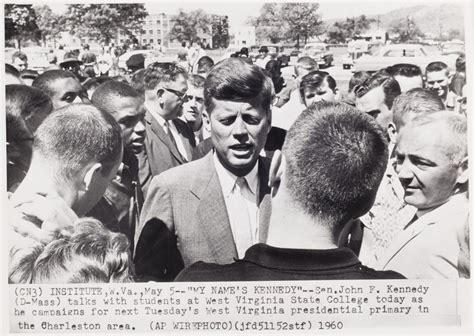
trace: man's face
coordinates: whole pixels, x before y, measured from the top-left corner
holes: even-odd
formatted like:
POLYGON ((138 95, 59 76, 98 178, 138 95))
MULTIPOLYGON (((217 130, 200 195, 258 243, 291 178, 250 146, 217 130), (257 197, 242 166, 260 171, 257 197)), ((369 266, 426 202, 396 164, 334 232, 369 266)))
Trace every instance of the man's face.
POLYGON ((326 79, 317 87, 306 87, 304 90, 304 96, 305 104, 307 107, 311 105, 316 102, 324 101, 329 102, 336 102, 336 94, 329 86, 326 79))
POLYGON ((157 88, 163 90, 161 98, 160 106, 162 110, 162 117, 167 120, 172 120, 177 118, 182 115, 183 111, 183 104, 187 98, 186 93, 188 89, 187 82, 186 78, 182 75, 178 75, 177 79, 174 82, 164 83, 157 88))
POLYGON ((93 179, 85 192, 81 196, 78 200, 73 209, 79 216, 83 216, 89 212, 99 201, 104 194, 107 187, 114 178, 116 177, 117 171, 122 161, 123 153, 123 148, 120 153, 117 157, 115 161, 109 165, 105 166, 103 165, 100 171, 96 172, 93 179))
POLYGON ((356 108, 361 111, 369 114, 374 117, 381 127, 386 131, 388 127, 388 125, 392 120, 392 114, 390 110, 385 103, 385 94, 383 91, 383 87, 380 86, 373 89, 368 92, 360 98, 356 98, 356 108))
POLYGON ((453 163, 449 156, 452 148, 448 133, 439 126, 433 126, 425 125, 416 127, 406 126, 402 129, 399 135, 396 151, 397 162, 396 169, 399 178, 405 190, 405 202, 419 209, 428 209, 436 207, 447 201, 454 191, 457 180, 459 174, 458 165, 453 163))
POLYGON ((428 72, 426 74, 426 88, 435 91, 438 95, 441 99, 445 100, 448 92, 449 80, 448 75, 447 75, 445 70, 440 70, 442 71, 428 72))
POLYGON ((400 76, 396 75, 398 76, 394 76, 395 79, 398 83, 400 87, 402 93, 414 88, 423 88, 423 80, 421 76, 410 77, 400 76))
POLYGON ((54 109, 56 109, 75 103, 90 103, 90 100, 88 99, 87 92, 80 84, 76 79, 72 78, 60 78, 50 84, 51 91, 55 92, 51 99, 53 103, 54 109))
POLYGON ((139 98, 127 97, 116 98, 113 116, 120 126, 122 130, 122 139, 124 147, 125 148, 137 154, 142 151, 145 133, 145 127, 143 121, 145 113, 145 109, 142 102, 139 98))
POLYGON ((210 119, 212 139, 216 152, 221 162, 229 171, 238 176, 243 176, 252 170, 264 145, 271 126, 271 112, 266 111, 257 103, 238 102, 213 99, 214 108, 210 114, 210 119))
POLYGON ((23 71, 27 69, 27 61, 21 59, 17 57, 15 57, 12 64, 19 72, 23 71))
POLYGON ((187 101, 183 105, 183 115, 187 122, 192 123, 202 120, 202 114, 204 106, 203 88, 197 88, 193 86, 189 86, 187 93, 187 101))

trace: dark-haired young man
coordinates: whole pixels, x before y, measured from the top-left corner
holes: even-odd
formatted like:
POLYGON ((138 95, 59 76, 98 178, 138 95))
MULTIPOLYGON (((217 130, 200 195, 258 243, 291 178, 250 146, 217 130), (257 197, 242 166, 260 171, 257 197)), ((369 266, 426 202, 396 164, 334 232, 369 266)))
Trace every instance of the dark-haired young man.
POLYGON ((242 258, 247 248, 256 243, 265 241, 269 216, 268 160, 259 156, 271 127, 271 105, 273 93, 273 86, 270 78, 266 76, 260 67, 248 64, 239 58, 229 58, 217 64, 207 78, 204 87, 204 104, 210 118, 212 139, 214 150, 201 159, 171 169, 154 178, 148 190, 140 221, 135 258, 136 272, 140 279, 172 280, 182 268, 200 260, 222 264, 231 262, 237 257, 242 258))
POLYGON ((426 88, 435 92, 443 101, 447 109, 454 109, 456 97, 454 93, 449 90, 449 70, 447 65, 442 62, 439 61, 428 64, 425 70, 426 82, 426 88))
POLYGON ((281 156, 274 156, 277 169, 273 177, 281 176, 278 183, 274 183, 271 218, 266 243, 254 245, 247 250, 244 258, 227 265, 198 262, 186 269, 177 277, 177 281, 232 281, 354 279, 404 278, 396 272, 379 272, 362 265, 355 254, 348 248, 338 248, 338 240, 343 227, 350 221, 368 211, 372 204, 386 165, 387 147, 383 132, 373 119, 342 103, 320 103, 311 106, 297 119, 288 132, 281 156))
POLYGON ((143 202, 143 196, 138 177, 138 162, 135 154, 142 152, 144 146, 145 128, 143 121, 145 114, 142 98, 137 91, 127 84, 115 81, 108 81, 97 87, 92 97, 92 103, 112 116, 121 127, 124 150, 122 165, 118 172, 116 177, 108 186, 103 198, 89 214, 89 215, 98 219, 110 229, 126 234, 132 246, 136 227, 143 202))
POLYGON ((33 81, 32 86, 39 89, 51 98, 54 109, 58 109, 67 105, 77 103, 90 103, 86 90, 82 86, 74 74, 68 71, 60 70, 48 70, 41 74, 33 81))

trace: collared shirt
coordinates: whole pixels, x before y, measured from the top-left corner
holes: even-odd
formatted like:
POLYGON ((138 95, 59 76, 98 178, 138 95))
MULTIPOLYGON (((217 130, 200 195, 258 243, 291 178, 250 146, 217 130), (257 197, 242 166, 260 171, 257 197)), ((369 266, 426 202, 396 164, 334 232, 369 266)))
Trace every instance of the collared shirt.
POLYGON ((171 131, 172 135, 175 140, 177 148, 182 157, 189 161, 190 159, 187 154, 186 151, 182 138, 179 133, 173 121, 172 120, 168 121, 166 120, 157 113, 155 112, 153 108, 149 108, 151 107, 149 103, 145 102, 145 106, 152 116, 156 119, 159 124, 163 129, 166 134, 168 134, 168 129, 171 131), (170 126, 164 126, 166 122, 170 126))
POLYGON ((404 190, 394 169, 395 158, 390 160, 376 196, 374 204, 368 213, 360 218, 365 226, 359 258, 365 264, 370 267, 374 267, 380 254, 381 255, 397 234, 401 232, 406 224, 411 220, 416 213, 416 208, 405 203, 404 198, 404 190))
POLYGON ((243 260, 239 260, 231 264, 222 265, 198 262, 190 266, 177 277, 175 281, 248 281, 271 280, 319 280, 342 279, 404 279, 401 274, 390 271, 376 271, 362 265, 355 254, 348 248, 322 249, 313 250, 307 249, 295 249, 279 248, 263 244, 256 244, 248 249, 243 260))
POLYGON ((469 202, 465 193, 452 196, 447 202, 428 212, 419 212, 421 216, 397 235, 378 260, 377 269, 394 270, 404 275, 409 279, 419 278, 423 279, 440 278, 459 278, 458 263, 460 252, 460 248, 458 236, 463 232, 469 211, 469 202))
POLYGON ((258 242, 259 227, 258 216, 257 196, 259 187, 258 170, 258 162, 250 172, 244 177, 247 183, 248 188, 243 189, 243 195, 245 199, 245 205, 232 203, 233 199, 232 196, 236 189, 236 182, 238 177, 228 171, 220 162, 215 151, 213 155, 214 164, 220 183, 224 198, 230 224, 234 239, 236 242, 236 227, 237 223, 236 218, 242 215, 242 206, 245 206, 248 210, 250 225, 252 244, 246 248, 239 252, 239 257, 243 257, 246 249, 252 245, 258 242))

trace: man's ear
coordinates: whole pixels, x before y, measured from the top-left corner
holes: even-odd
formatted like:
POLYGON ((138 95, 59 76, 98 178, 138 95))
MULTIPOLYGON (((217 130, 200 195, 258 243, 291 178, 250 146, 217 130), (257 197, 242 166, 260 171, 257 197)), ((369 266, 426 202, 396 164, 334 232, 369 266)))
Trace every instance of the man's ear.
POLYGON ((388 136, 392 144, 396 144, 397 140, 398 132, 396 127, 393 122, 390 122, 388 125, 387 130, 388 136))
POLYGON ((279 183, 284 172, 286 165, 286 160, 284 156, 280 150, 276 150, 273 155, 270 167, 269 174, 269 184, 268 182, 269 187, 273 187, 276 183, 279 183))
POLYGON ((459 165, 458 170, 458 176, 456 182, 459 184, 464 184, 468 182, 469 176, 468 161, 468 157, 465 157, 461 162, 459 165))
POLYGON ((94 182, 95 180, 98 176, 97 174, 102 174, 102 170, 103 168, 102 164, 98 163, 95 163, 90 166, 86 168, 86 172, 84 176, 83 183, 84 189, 87 191, 94 182))
POLYGON ((158 88, 157 92, 156 90, 156 95, 159 103, 162 104, 163 96, 165 90, 162 88, 158 88))
POLYGON ((338 102, 341 100, 341 93, 339 89, 338 88, 337 86, 334 90, 335 96, 335 101, 338 102))

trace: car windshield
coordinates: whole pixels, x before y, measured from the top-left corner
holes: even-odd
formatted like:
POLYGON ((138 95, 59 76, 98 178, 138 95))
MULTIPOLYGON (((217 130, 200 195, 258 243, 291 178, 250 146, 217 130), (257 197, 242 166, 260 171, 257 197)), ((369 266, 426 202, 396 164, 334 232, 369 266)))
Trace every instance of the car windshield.
POLYGON ((323 45, 309 45, 311 46, 307 46, 306 45, 305 50, 309 51, 307 50, 316 51, 325 51, 325 46, 323 45))
POLYGON ((464 44, 458 43, 445 43, 443 46, 443 50, 463 50, 464 48, 464 44))

